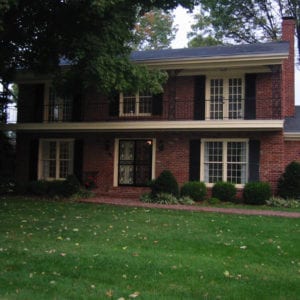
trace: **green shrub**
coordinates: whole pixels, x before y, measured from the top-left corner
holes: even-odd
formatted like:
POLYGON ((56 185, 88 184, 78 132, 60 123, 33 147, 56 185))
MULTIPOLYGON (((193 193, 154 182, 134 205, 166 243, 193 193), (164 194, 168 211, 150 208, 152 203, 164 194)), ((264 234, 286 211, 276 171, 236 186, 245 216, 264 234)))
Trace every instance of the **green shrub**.
POLYGON ((269 206, 276 207, 293 208, 300 208, 300 201, 298 201, 294 199, 285 199, 278 197, 272 197, 266 201, 266 204, 269 206))
POLYGON ((75 175, 69 175, 63 183, 63 190, 64 188, 63 195, 66 197, 68 197, 79 192, 81 188, 80 182, 79 181, 75 175))
POLYGON ((205 197, 207 192, 205 183, 197 181, 190 181, 192 182, 187 182, 182 186, 181 191, 181 196, 188 196, 195 201, 203 201, 205 197))
POLYGON ((80 184, 76 177, 73 175, 71 175, 66 178, 66 180, 60 180, 48 181, 42 180, 34 181, 29 184, 29 192, 33 194, 34 195, 46 197, 69 197, 74 194, 78 193, 80 190, 80 184))
POLYGON ((144 202, 145 203, 154 203, 154 199, 151 195, 150 193, 145 193, 140 196, 140 201, 144 202))
POLYGON ((14 180, 8 177, 1 176, 0 179, 0 195, 12 193, 15 191, 16 184, 14 180))
POLYGON ((191 197, 187 196, 183 196, 178 199, 178 203, 184 205, 193 205, 195 202, 191 197))
POLYGON ((178 184, 174 176, 170 171, 166 170, 164 170, 157 178, 150 183, 151 193, 152 197, 156 197, 158 194, 163 193, 171 194, 176 197, 178 197, 179 193, 179 189, 178 184))
POLYGON ((212 196, 213 198, 217 198, 221 201, 230 202, 235 202, 236 191, 236 187, 232 183, 228 182, 224 182, 220 181, 215 183, 212 189, 212 196))
POLYGON ((261 205, 265 203, 272 195, 271 187, 269 183, 265 182, 250 182, 245 185, 243 193, 244 202, 247 204, 261 205))
POLYGON ((286 167, 285 171, 281 176, 278 183, 278 193, 281 197, 286 199, 289 198, 300 199, 300 163, 295 161, 293 162, 292 162, 286 167))
POLYGON ((178 204, 178 200, 177 199, 173 194, 165 193, 160 193, 156 195, 155 200, 154 198, 155 203, 162 204, 178 204))
POLYGON ((207 198, 207 202, 212 205, 215 205, 220 203, 220 200, 218 198, 212 197, 208 199, 207 198))
POLYGON ((44 180, 39 180, 37 181, 33 181, 29 183, 29 193, 30 193, 37 196, 46 196, 48 195, 49 187, 49 182, 44 180))

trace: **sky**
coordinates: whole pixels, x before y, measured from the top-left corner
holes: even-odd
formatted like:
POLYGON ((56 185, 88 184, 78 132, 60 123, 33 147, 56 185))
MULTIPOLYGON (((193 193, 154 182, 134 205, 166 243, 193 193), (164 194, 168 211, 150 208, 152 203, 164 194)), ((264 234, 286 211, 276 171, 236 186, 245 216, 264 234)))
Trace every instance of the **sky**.
MULTIPOLYGON (((178 29, 176 36, 174 40, 171 45, 172 48, 183 48, 187 47, 188 40, 187 37, 187 33, 191 30, 191 26, 194 22, 193 17, 193 15, 187 12, 188 11, 180 6, 174 10, 175 17, 174 22, 175 25, 177 25, 178 29)), ((300 105, 300 67, 295 67, 295 93, 296 105, 300 105)))

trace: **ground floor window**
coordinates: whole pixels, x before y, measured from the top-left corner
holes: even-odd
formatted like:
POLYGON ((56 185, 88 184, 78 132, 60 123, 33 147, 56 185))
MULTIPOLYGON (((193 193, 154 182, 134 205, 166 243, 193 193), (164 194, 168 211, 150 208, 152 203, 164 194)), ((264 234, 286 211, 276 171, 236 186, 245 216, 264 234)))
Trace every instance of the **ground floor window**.
POLYGON ((235 184, 244 184, 247 182, 248 166, 248 142, 245 140, 220 140, 203 140, 201 146, 202 159, 201 160, 201 180, 209 184, 219 181, 226 181, 235 184))
POLYGON ((118 175, 118 184, 121 185, 142 186, 146 186, 152 177, 152 166, 153 144, 153 140, 119 140, 118 175))
POLYGON ((69 175, 73 173, 73 152, 74 144, 73 140, 48 140, 40 140, 39 155, 39 179, 51 180, 56 179, 64 179, 69 175))

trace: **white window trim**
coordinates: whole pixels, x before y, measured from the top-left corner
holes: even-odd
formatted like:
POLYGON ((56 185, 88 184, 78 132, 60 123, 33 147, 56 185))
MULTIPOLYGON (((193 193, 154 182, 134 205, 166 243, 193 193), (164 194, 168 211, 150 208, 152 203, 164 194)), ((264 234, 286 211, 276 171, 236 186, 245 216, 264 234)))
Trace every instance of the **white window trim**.
POLYGON ((60 178, 57 176, 59 168, 59 151, 56 151, 56 173, 57 173, 55 178, 44 178, 43 175, 43 143, 46 142, 57 142, 55 143, 63 142, 67 142, 71 143, 71 148, 70 161, 72 162, 71 167, 70 173, 72 174, 74 170, 74 139, 39 139, 39 143, 38 162, 38 180, 45 180, 49 181, 56 180, 63 180, 66 178, 60 178))
POLYGON ((240 119, 244 119, 245 113, 245 74, 241 73, 217 73, 215 74, 211 74, 206 77, 205 92, 206 97, 205 106, 205 119, 208 120, 216 120, 210 118, 210 112, 211 84, 211 80, 216 79, 223 79, 223 99, 226 101, 223 101, 223 120, 229 118, 229 109, 228 111, 229 103, 229 87, 228 89, 229 83, 229 79, 236 78, 241 78, 242 80, 242 106, 243 118, 240 119))
POLYGON ((156 149, 157 141, 156 143, 156 138, 116 138, 115 140, 114 147, 115 151, 114 152, 114 168, 113 185, 114 187, 118 187, 118 179, 119 155, 119 141, 122 140, 126 140, 130 141, 135 140, 151 140, 152 142, 152 164, 151 169, 152 167, 151 174, 151 180, 155 179, 155 175, 156 149))
MULTIPOLYGON (((246 143, 246 182, 248 182, 249 178, 248 179, 249 173, 249 139, 243 139, 235 138, 231 139, 211 138, 209 139, 201 139, 200 163, 200 181, 204 182, 205 176, 205 165, 204 161, 205 155, 205 143, 208 142, 221 142, 226 145, 223 149, 222 157, 223 161, 222 160, 223 168, 223 176, 222 180, 226 182, 227 166, 227 146, 228 142, 242 142, 246 143)), ((246 185, 244 184, 236 184, 234 185, 238 188, 242 188, 246 185)), ((209 187, 213 187, 214 183, 206 183, 205 181, 206 186, 209 187)))
MULTIPOLYGON (((124 94, 122 93, 121 92, 119 97, 120 99, 120 116, 150 116, 153 114, 151 113, 140 113, 140 94, 138 91, 135 95, 135 113, 124 113, 124 94)), ((133 94, 132 97, 134 96, 133 94)), ((142 96, 144 96, 143 94, 142 96)))

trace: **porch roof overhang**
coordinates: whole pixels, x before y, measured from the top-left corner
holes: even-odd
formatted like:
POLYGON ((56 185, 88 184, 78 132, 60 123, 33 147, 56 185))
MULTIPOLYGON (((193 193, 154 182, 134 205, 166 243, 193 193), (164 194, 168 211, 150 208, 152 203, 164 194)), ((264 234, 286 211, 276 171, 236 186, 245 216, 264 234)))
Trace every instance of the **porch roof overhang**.
POLYGON ((258 55, 252 56, 247 55, 243 56, 239 55, 240 56, 222 57, 224 56, 209 58, 190 58, 174 59, 156 60, 134 61, 135 64, 139 64, 148 66, 149 68, 165 70, 183 70, 204 69, 233 68, 257 67, 261 67, 275 65, 281 65, 283 62, 283 60, 288 58, 288 55, 284 54, 279 54, 275 55, 273 54, 267 55, 262 54, 258 55))
POLYGON ((24 131, 47 132, 126 132, 160 132, 164 131, 171 132, 182 132, 213 131, 217 132, 232 131, 276 131, 283 130, 283 120, 233 120, 199 121, 191 120, 193 121, 136 121, 114 122, 87 122, 35 123, 24 123, 0 125, 0 131, 24 131))

